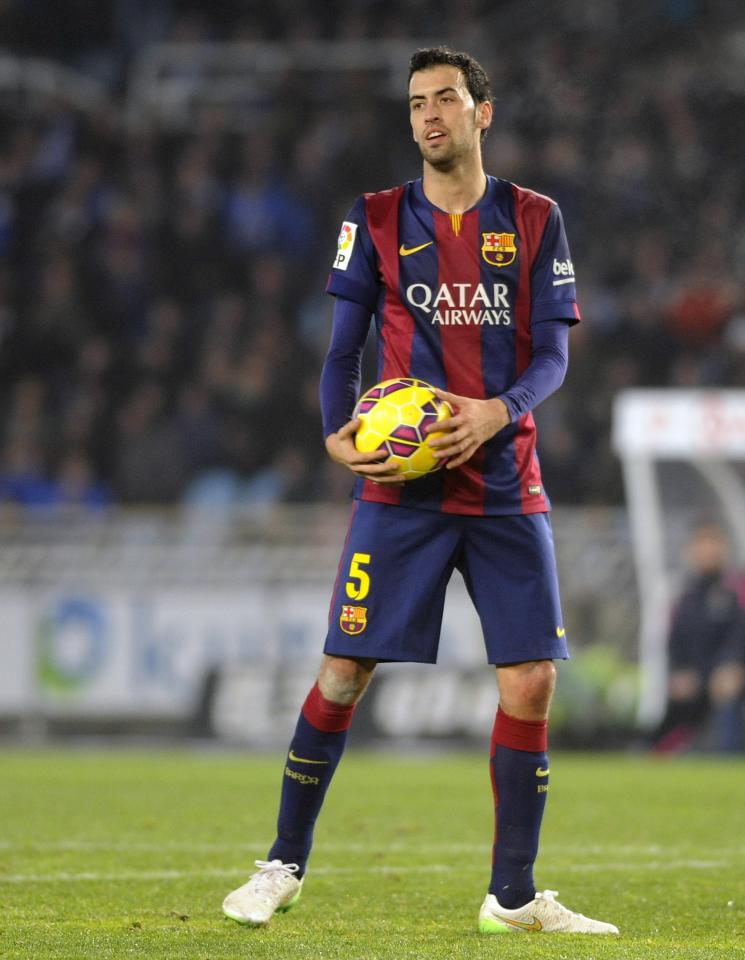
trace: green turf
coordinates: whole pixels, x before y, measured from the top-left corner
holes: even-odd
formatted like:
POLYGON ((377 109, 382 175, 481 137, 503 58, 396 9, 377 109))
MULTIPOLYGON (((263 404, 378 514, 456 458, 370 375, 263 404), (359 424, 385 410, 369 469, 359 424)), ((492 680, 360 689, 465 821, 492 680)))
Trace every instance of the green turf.
POLYGON ((486 938, 476 932, 477 913, 487 882, 491 825, 490 796, 486 765, 478 756, 404 757, 350 754, 340 768, 317 832, 316 850, 300 904, 266 929, 245 929, 221 917, 222 896, 244 881, 254 858, 264 856, 272 833, 282 759, 212 753, 28 752, 0 751, 0 958, 169 958, 211 960, 222 958, 448 958, 728 958, 745 956, 745 764, 695 760, 669 762, 605 755, 552 757, 551 791, 537 876, 540 885, 560 890, 562 900, 577 910, 615 922, 623 930, 620 939, 521 934, 486 938))

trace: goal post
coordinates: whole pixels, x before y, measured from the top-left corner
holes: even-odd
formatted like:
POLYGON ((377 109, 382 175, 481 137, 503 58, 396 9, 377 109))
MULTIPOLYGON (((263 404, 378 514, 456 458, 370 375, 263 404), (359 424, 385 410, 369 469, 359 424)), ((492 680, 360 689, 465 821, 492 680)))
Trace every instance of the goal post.
POLYGON ((631 389, 622 391, 615 397, 612 422, 612 446, 621 459, 640 605, 639 616, 639 650, 640 688, 638 719, 641 726, 652 727, 661 717, 666 706, 667 662, 667 635, 672 596, 673 571, 667 560, 666 540, 669 533, 658 470, 663 461, 689 463, 707 484, 710 502, 717 509, 730 534, 737 564, 745 564, 745 483, 736 465, 745 460, 745 390, 672 389, 631 389))

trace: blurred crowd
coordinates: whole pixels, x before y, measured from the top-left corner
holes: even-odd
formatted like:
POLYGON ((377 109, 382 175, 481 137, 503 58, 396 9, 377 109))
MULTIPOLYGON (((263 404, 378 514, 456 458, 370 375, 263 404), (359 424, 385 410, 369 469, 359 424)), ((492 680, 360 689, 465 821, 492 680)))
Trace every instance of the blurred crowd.
POLYGON ((247 109, 241 126, 219 117, 188 131, 161 122, 127 123, 122 109, 133 64, 145 44, 167 40, 258 40, 296 45, 315 40, 411 39, 412 46, 443 42, 472 51, 489 71, 497 100, 494 125, 484 145, 486 170, 552 196, 562 205, 573 255, 584 322, 572 331, 568 382, 538 413, 544 481, 555 503, 615 503, 622 495, 619 467, 609 445, 612 396, 626 386, 745 385, 745 181, 741 172, 745 136, 745 71, 741 62, 745 20, 735 3, 694 0, 493 3, 371 0, 179 3, 174 0, 51 3, 7 0, 0 4, 0 36, 10 53, 54 58, 107 84, 107 104, 85 111, 51 98, 29 110, 0 99, 0 501, 44 507, 73 502, 99 508, 109 503, 255 504, 344 498, 351 484, 323 455, 317 383, 330 329, 330 304, 323 291, 341 220, 357 195, 419 176, 420 160, 409 135, 403 74, 400 100, 392 99, 370 72, 346 72, 328 96, 318 98, 289 68, 261 108, 247 109))

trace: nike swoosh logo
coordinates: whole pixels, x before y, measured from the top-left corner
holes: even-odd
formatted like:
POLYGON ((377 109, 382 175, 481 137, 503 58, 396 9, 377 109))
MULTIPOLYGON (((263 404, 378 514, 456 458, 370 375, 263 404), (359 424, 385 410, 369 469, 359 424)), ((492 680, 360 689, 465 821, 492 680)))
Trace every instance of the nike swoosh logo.
POLYGON ((408 256, 415 253, 420 251, 426 248, 434 243, 434 241, 430 241, 428 242, 412 248, 407 248, 402 244, 399 249, 399 255, 403 257, 408 256))
POLYGON ((561 638, 565 636, 565 628, 557 626, 556 630, 557 638, 561 638))
POLYGON ((301 758, 296 755, 292 749, 288 755, 288 759, 292 761, 308 764, 321 765, 327 765, 330 761, 324 761, 301 758))
POLYGON ((528 931, 540 931, 542 928, 542 923, 538 918, 534 917, 528 922, 519 921, 504 917, 498 914, 493 915, 500 921, 506 924, 528 931))
POLYGON ((549 768, 542 769, 544 768, 540 767, 536 769, 535 775, 538 777, 547 777, 549 774, 549 768))

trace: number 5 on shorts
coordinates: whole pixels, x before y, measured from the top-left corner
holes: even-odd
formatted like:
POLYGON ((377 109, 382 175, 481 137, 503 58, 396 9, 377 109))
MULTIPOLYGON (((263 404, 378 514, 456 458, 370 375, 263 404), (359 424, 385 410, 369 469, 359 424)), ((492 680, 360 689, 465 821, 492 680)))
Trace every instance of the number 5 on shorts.
POLYGON ((368 594, 370 586, 370 577, 367 571, 362 569, 363 565, 368 565, 372 559, 369 554, 357 552, 353 554, 349 570, 349 579, 345 585, 347 595, 350 599, 359 600, 363 600, 368 594))

